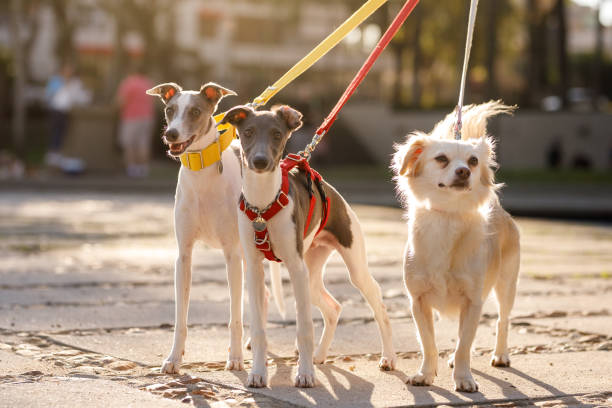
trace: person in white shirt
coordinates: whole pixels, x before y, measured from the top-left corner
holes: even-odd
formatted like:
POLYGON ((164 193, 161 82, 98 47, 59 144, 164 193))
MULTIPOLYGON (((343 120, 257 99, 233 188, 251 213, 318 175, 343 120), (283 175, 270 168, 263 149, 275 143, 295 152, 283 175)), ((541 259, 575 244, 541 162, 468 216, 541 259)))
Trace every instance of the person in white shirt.
POLYGON ((75 74, 74 67, 69 64, 65 64, 62 68, 61 73, 50 78, 46 88, 46 98, 50 113, 50 138, 48 151, 45 157, 45 161, 47 165, 60 167, 62 160, 61 151, 68 127, 70 110, 75 106, 82 105, 89 103, 91 98, 90 94, 83 86, 82 82, 75 74))

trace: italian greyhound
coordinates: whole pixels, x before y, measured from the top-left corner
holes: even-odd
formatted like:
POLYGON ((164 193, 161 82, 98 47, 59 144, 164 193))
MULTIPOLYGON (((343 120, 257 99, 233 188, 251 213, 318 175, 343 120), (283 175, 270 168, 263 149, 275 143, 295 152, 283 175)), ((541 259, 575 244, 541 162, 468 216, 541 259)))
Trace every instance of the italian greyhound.
POLYGON ((247 106, 239 106, 229 110, 221 123, 228 122, 237 127, 241 146, 242 182, 243 202, 251 212, 262 210, 278 201, 284 204, 277 214, 262 224, 262 219, 252 220, 240 208, 238 218, 239 232, 246 260, 248 293, 251 312, 251 343, 253 355, 253 366, 246 383, 250 387, 267 387, 265 312, 264 302, 265 296, 262 260, 265 256, 256 245, 254 238, 255 229, 267 228, 269 243, 275 255, 282 260, 289 271, 296 301, 297 324, 298 372, 295 378, 295 387, 313 387, 315 383, 314 365, 325 361, 338 322, 341 306, 324 286, 323 275, 326 262, 334 250, 338 251, 347 266, 352 284, 359 289, 373 311, 377 322, 382 343, 382 355, 378 366, 385 370, 395 369, 396 357, 392 342, 392 331, 379 286, 368 270, 364 237, 356 215, 336 190, 324 181, 320 182, 321 190, 310 188, 311 182, 303 171, 291 171, 286 178, 283 174, 281 160, 286 143, 292 133, 302 125, 301 113, 287 106, 276 107, 269 111, 255 111, 247 106), (324 320, 324 328, 317 350, 314 352, 314 332, 310 303, 319 308, 324 320), (281 197, 281 190, 288 179, 288 195, 281 197), (325 217, 322 213, 322 206, 328 203, 329 211, 325 217), (313 210, 311 203, 312 194, 317 200, 313 210))
MULTIPOLYGON (((243 285, 243 255, 238 233, 237 215, 235 209, 241 190, 241 166, 238 158, 239 144, 236 140, 225 151, 219 150, 220 160, 196 172, 181 166, 178 177, 174 209, 175 229, 178 251, 175 268, 175 325, 173 348, 161 367, 161 373, 178 373, 184 351, 187 332, 187 320, 192 273, 191 269, 192 251, 195 241, 200 240, 211 247, 221 249, 225 257, 230 296, 230 347, 225 369, 230 370, 244 370, 242 343, 243 328, 242 307, 243 285)), ((185 152, 199 152, 219 141, 219 135, 213 115, 220 100, 227 95, 237 95, 232 91, 214 83, 204 84, 199 91, 187 91, 173 83, 165 83, 148 90, 146 94, 159 96, 164 104, 167 127, 163 135, 163 142, 169 146, 168 155, 177 158, 185 152)), ((284 309, 280 269, 277 264, 271 264, 270 269, 273 295, 280 313, 284 318, 284 309)))

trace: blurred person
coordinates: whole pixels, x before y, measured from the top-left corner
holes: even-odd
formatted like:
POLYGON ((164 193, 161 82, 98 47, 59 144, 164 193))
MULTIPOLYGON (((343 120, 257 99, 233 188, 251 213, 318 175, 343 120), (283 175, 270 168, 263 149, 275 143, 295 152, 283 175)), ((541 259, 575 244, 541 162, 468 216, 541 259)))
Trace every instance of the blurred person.
POLYGON ((119 142, 123 149, 126 172, 129 177, 147 177, 149 170, 149 164, 151 153, 151 142, 154 118, 154 108, 153 101, 145 92, 155 86, 145 74, 143 64, 134 65, 131 73, 120 83, 117 95, 117 99, 120 109, 119 142))
POLYGON ((69 123, 69 114, 73 107, 89 103, 91 99, 91 94, 84 88, 80 79, 76 74, 74 66, 66 62, 62 67, 60 73, 51 77, 47 84, 45 92, 45 97, 50 113, 50 139, 47 153, 45 157, 45 163, 51 166, 63 168, 63 164, 65 160, 61 153, 69 123))

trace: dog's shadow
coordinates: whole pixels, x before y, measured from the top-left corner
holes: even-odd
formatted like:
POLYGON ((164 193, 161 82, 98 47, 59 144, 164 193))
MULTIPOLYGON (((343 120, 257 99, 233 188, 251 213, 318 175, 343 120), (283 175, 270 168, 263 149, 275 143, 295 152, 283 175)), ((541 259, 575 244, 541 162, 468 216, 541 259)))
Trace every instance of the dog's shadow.
POLYGON ((414 405, 433 406, 437 405, 441 402, 436 400, 433 395, 436 394, 445 399, 450 403, 465 403, 466 401, 460 398, 459 395, 464 395, 474 401, 482 400, 482 393, 466 394, 458 394, 435 385, 427 386, 413 386, 408 382, 409 376, 404 373, 404 372, 396 370, 389 373, 402 381, 405 385, 408 392, 412 394, 414 405))
POLYGON ((549 392, 551 395, 532 396, 530 397, 510 382, 476 369, 472 368, 472 373, 497 385, 502 390, 503 398, 492 399, 487 397, 483 392, 469 393, 451 391, 434 385, 430 386, 414 386, 408 383, 408 376, 404 373, 400 371, 394 371, 390 373, 395 376, 405 383, 407 391, 413 395, 415 405, 436 405, 442 402, 435 400, 434 395, 437 395, 447 400, 447 402, 452 404, 459 403, 467 403, 466 399, 476 402, 481 403, 485 402, 490 403, 502 402, 510 400, 515 403, 551 398, 564 397, 569 405, 581 405, 580 401, 564 392, 541 380, 535 378, 515 368, 508 367, 499 369, 501 373, 505 372, 524 379, 541 388, 549 392))
MULTIPOLYGON (((541 380, 535 378, 513 367, 499 367, 500 372, 505 372, 524 379, 530 382, 536 386, 545 390, 551 394, 547 396, 543 396, 537 399, 546 399, 554 397, 562 397, 566 399, 564 403, 572 405, 579 405, 583 404, 574 397, 568 396, 568 394, 549 384, 541 380)), ((529 400, 533 399, 522 392, 515 386, 509 382, 498 377, 489 375, 478 370, 472 369, 473 373, 486 379, 499 386, 502 390, 504 397, 515 400, 529 400)))
MULTIPOLYGON (((374 388, 374 384, 348 371, 331 364, 315 365, 317 383, 314 388, 298 388, 293 386, 293 378, 298 367, 270 353, 269 358, 276 359, 276 368, 269 380, 270 387, 261 389, 248 388, 248 391, 253 393, 253 397, 258 404, 270 403, 270 399, 300 405, 323 406, 332 406, 339 403, 352 405, 350 401, 354 401, 354 405, 364 405, 364 401, 371 401, 374 388), (321 375, 325 377, 330 386, 322 386, 321 375)), ((232 373, 245 385, 248 375, 246 371, 232 373)))

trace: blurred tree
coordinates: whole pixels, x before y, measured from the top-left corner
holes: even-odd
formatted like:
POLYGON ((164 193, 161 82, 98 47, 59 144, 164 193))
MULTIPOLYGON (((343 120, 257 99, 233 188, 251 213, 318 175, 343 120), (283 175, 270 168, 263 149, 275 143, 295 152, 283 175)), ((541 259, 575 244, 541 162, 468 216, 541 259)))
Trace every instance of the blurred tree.
POLYGON ((596 36, 595 55, 593 61, 593 79, 592 106, 594 110, 599 110, 599 98, 602 92, 603 55, 603 37, 604 33, 603 26, 600 19, 601 5, 602 7, 603 0, 599 0, 595 9, 594 15, 596 31, 596 36))
POLYGON ((22 44, 25 63, 25 73, 27 82, 31 82, 35 79, 32 70, 33 64, 30 63, 29 59, 32 54, 33 47, 40 31, 39 12, 41 0, 23 0, 23 15, 24 25, 28 27, 27 34, 22 44))
POLYGON ((73 41, 75 31, 77 27, 76 11, 74 7, 74 1, 68 0, 46 0, 51 7, 56 23, 57 34, 55 48, 55 54, 58 58, 61 64, 68 62, 72 63, 76 63, 76 53, 73 41))
POLYGON ((498 24, 498 9, 506 2, 502 0, 500 1, 490 1, 486 3, 484 14, 486 25, 486 32, 485 37, 486 45, 485 64, 487 72, 487 82, 485 94, 487 99, 493 99, 497 97, 497 91, 495 69, 495 62, 497 54, 498 24))
POLYGON ((569 85, 569 69, 567 45, 567 29, 565 0, 557 0, 554 9, 554 14, 556 21, 556 35, 558 74, 557 91, 561 101, 562 109, 567 108, 567 101, 569 85))
POLYGON ((13 46, 14 73, 13 96, 13 106, 12 133, 13 145, 18 155, 22 156, 23 152, 25 133, 25 101, 24 97, 25 83, 25 64, 22 41, 21 28, 23 24, 23 5, 21 0, 11 0, 10 30, 13 46))

